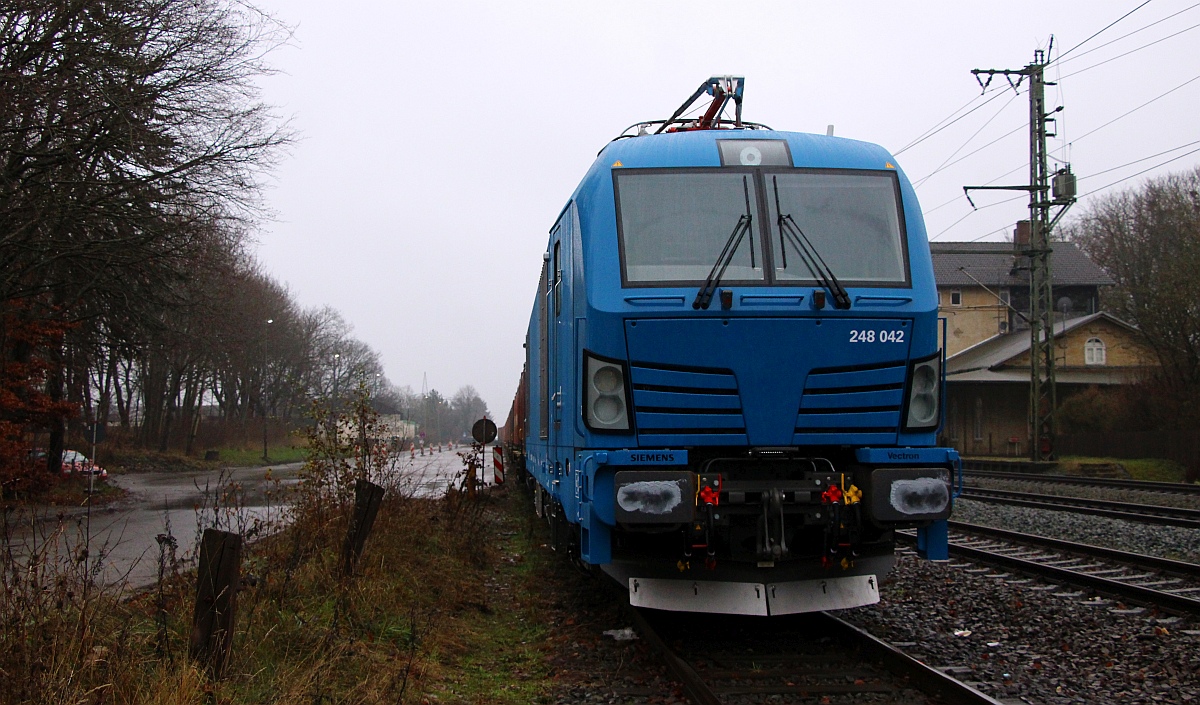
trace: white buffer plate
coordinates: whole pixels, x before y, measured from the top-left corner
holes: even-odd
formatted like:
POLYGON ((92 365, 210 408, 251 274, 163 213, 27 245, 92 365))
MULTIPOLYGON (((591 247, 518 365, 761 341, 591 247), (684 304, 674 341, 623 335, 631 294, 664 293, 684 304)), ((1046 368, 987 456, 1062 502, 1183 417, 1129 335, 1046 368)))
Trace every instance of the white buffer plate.
POLYGON ((879 602, 878 580, 875 575, 859 575, 815 580, 790 582, 767 585, 767 593, 771 615, 854 608, 879 602))
POLYGON ((665 610, 766 616, 851 608, 877 603, 879 599, 878 582, 874 574, 768 584, 712 581, 696 581, 630 577, 629 582, 630 605, 665 610))

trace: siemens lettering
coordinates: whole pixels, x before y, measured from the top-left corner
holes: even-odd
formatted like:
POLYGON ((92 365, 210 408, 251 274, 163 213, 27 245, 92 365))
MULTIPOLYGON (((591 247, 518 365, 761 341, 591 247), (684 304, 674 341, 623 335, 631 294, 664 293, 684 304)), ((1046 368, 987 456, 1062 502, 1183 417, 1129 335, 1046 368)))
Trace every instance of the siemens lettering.
POLYGON ((647 453, 635 453, 630 456, 631 462, 638 463, 674 463, 675 459, 674 454, 668 453, 657 453, 653 454, 647 453))

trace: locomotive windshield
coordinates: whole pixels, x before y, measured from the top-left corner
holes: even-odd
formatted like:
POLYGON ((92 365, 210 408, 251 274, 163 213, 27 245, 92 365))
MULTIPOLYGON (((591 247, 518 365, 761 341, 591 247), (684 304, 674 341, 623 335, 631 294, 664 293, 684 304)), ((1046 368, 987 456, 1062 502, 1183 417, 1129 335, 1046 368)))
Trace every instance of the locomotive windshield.
POLYGON ((813 279, 813 274, 781 231, 781 215, 800 229, 839 280, 869 283, 904 283, 907 279, 895 177, 889 173, 856 172, 847 174, 832 172, 797 172, 767 173, 769 219, 775 278, 781 282, 804 281, 813 279))
MULTIPOLYGON (((743 172, 719 171, 635 171, 619 172, 616 183, 625 280, 631 284, 703 281, 721 254, 732 232, 746 212, 747 195, 756 217, 757 197, 755 180, 743 172)), ((727 282, 761 282, 764 278, 761 244, 753 236, 735 252, 723 278, 727 282)))
POLYGON ((721 281, 727 284, 777 284, 820 283, 820 277, 786 233, 788 226, 799 230, 836 280, 848 285, 908 285, 907 260, 897 178, 894 172, 786 169, 696 169, 614 170, 623 281, 628 286, 676 285, 703 282, 747 210, 748 196, 753 224, 751 234, 738 246, 721 281))

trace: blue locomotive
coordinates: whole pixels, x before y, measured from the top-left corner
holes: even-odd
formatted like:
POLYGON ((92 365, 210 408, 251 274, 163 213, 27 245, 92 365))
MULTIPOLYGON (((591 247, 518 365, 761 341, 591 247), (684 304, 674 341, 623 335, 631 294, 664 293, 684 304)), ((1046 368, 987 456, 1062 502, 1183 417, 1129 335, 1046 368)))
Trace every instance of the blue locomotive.
POLYGON ((877 145, 829 136, 777 131, 741 119, 742 78, 712 77, 668 120, 639 123, 604 148, 551 228, 527 335, 525 369, 501 439, 510 465, 523 470, 534 491, 535 510, 550 521, 556 545, 627 586, 633 605, 670 610, 771 615, 860 606, 878 601, 878 578, 891 569, 895 529, 917 527, 920 550, 929 558, 943 558, 958 455, 936 445, 944 395, 936 290, 927 237, 914 191, 890 154, 877 145), (679 117, 706 93, 713 101, 698 118, 679 117))

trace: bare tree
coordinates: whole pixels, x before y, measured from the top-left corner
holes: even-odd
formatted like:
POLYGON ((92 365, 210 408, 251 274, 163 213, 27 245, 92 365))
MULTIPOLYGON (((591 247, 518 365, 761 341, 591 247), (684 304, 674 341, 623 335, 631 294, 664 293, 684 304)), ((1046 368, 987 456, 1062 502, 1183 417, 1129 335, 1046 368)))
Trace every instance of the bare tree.
POLYGON ((1151 181, 1139 188, 1092 201, 1087 209, 1066 227, 1066 236, 1081 246, 1118 284, 1106 296, 1106 308, 1139 327, 1159 360, 1162 378, 1156 388, 1173 398, 1163 409, 1163 419, 1169 423, 1189 423, 1200 417, 1200 409, 1196 406, 1200 389, 1200 260, 1200 167, 1191 171, 1168 175, 1151 181))
POLYGON ((465 385, 454 394, 450 401, 454 423, 453 434, 456 436, 469 434, 475 421, 488 415, 488 409, 486 403, 472 385, 465 385))
MULTIPOLYGON (((226 422, 299 413, 313 398, 358 388, 390 390, 377 352, 351 336, 351 327, 333 309, 302 310, 284 287, 263 273, 243 249, 261 209, 259 182, 291 139, 287 128, 260 99, 256 80, 270 71, 264 57, 290 34, 270 16, 238 0, 0 0, 0 301, 0 354, 17 363, 37 359, 49 409, 83 408, 87 414, 106 419, 112 406, 126 427, 138 426, 142 443, 164 449, 179 442, 189 452, 206 406, 215 407, 226 422), (4 325, 16 310, 25 321, 50 321, 41 351, 14 344, 4 325)), ((55 469, 66 431, 60 415, 48 421, 50 468, 55 469)))
MULTIPOLYGON (((92 364, 100 342, 112 349, 145 346, 154 330, 171 330, 170 312, 180 306, 180 286, 212 252, 237 252, 246 224, 259 212, 258 178, 275 161, 290 135, 259 99, 255 79, 268 71, 263 56, 288 35, 272 18, 244 4, 217 0, 0 0, 0 167, 0 306, 75 325, 78 336, 48 345, 46 391, 56 403, 71 392, 70 372, 80 359, 92 364)), ((56 471, 64 437, 62 427, 50 429, 49 457, 51 469, 56 471)), ((160 348, 146 353, 158 382, 169 365, 160 348)))
POLYGON ((254 79, 267 71, 262 55, 286 36, 272 19, 248 7, 211 0, 1 0, 0 9, 0 133, 0 259, 0 301, 54 292, 60 305, 95 295, 165 295, 158 284, 171 275, 180 275, 209 239, 236 237, 238 231, 222 223, 255 214, 258 204, 257 175, 273 162, 288 136, 258 99, 254 79))

